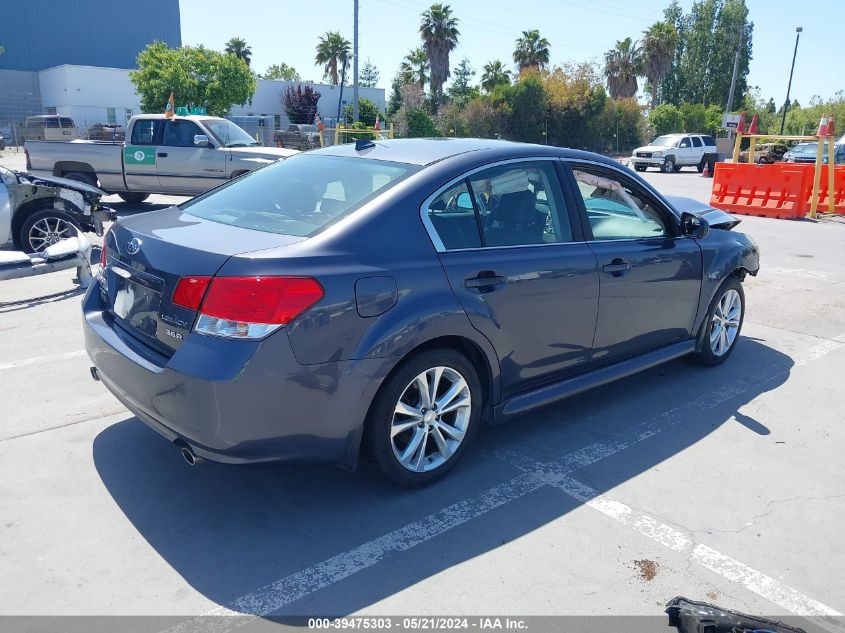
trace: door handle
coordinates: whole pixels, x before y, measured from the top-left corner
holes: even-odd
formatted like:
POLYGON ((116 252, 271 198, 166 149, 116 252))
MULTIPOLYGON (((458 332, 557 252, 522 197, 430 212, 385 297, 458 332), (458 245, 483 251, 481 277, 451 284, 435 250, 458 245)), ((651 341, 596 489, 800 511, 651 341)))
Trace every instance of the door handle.
POLYGON ((617 277, 624 275, 631 270, 632 266, 629 261, 619 258, 614 258, 610 263, 606 264, 602 268, 603 272, 610 274, 617 277))
POLYGON ((164 152, 158 152, 157 155, 159 157, 164 158, 168 156, 168 153, 164 152))
POLYGON ((493 271, 480 271, 476 277, 466 278, 464 287, 478 289, 482 292, 490 292, 500 287, 504 286, 507 282, 507 277, 499 274, 493 271))

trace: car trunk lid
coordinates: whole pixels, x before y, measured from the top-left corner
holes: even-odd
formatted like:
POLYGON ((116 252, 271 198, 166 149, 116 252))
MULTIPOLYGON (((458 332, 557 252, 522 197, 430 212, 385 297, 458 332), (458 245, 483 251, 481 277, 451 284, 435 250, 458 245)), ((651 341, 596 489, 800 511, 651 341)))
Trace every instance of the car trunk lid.
POLYGON ((173 294, 180 280, 185 277, 213 277, 231 256, 300 242, 306 238, 258 231, 219 223, 187 214, 176 207, 119 220, 112 228, 107 238, 107 268, 104 274, 103 298, 116 325, 157 352, 169 357, 182 345, 190 332, 197 315, 196 311, 173 303, 173 294))

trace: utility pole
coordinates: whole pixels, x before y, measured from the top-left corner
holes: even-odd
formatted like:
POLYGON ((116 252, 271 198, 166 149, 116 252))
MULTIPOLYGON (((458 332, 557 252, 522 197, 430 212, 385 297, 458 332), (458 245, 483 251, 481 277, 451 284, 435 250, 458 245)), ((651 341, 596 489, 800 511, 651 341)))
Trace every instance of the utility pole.
POLYGON ((356 122, 359 120, 359 97, 358 93, 359 71, 358 62, 359 58, 358 54, 359 38, 358 32, 359 0, 354 0, 354 24, 353 47, 353 121, 356 122))
POLYGON ((745 19, 744 10, 744 0, 740 0, 740 11, 742 18, 740 21, 738 36, 738 42, 735 57, 732 77, 727 104, 726 105, 726 112, 731 112, 734 97, 741 51, 744 38, 745 19))
POLYGON ((780 134, 783 135, 784 131, 786 115, 790 104, 790 98, 791 86, 799 41, 801 33, 803 29, 800 26, 796 28, 796 38, 791 69, 789 79, 786 99, 783 110, 782 121, 780 129, 780 134))

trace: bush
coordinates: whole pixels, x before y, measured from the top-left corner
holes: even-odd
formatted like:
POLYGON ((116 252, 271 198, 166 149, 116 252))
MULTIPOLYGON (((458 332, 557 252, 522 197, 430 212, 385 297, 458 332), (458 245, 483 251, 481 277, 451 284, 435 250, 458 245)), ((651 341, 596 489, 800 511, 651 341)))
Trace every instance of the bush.
POLYGON ((684 121, 680 110, 675 106, 671 104, 662 104, 652 109, 649 115, 649 124, 653 129, 656 136, 683 131, 684 127, 684 121))
MULTIPOLYGON (((373 127, 375 124, 376 117, 379 113, 378 106, 371 100, 364 98, 359 98, 359 122, 363 123, 365 127, 373 127)), ((345 106, 344 111, 346 117, 348 121, 352 121, 353 113, 353 105, 350 103, 345 106)))
POLYGON ((283 105, 286 113, 291 123, 298 124, 313 124, 317 113, 317 104, 322 94, 309 86, 304 86, 300 84, 296 86, 288 86, 283 96, 283 105))
POLYGON ((418 108, 409 111, 407 115, 407 128, 408 126, 407 136, 412 138, 417 137, 437 137, 438 133, 430 116, 423 110, 418 108))

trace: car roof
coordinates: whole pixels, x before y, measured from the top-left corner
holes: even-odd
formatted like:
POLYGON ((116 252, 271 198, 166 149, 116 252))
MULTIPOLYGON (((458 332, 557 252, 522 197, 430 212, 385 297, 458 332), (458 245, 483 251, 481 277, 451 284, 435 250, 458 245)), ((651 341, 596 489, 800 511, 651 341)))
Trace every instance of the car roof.
POLYGON ((365 158, 425 166, 471 152, 485 151, 485 158, 492 161, 531 156, 554 156, 562 158, 577 158, 618 165, 618 163, 597 154, 560 147, 522 143, 492 139, 464 138, 440 138, 391 139, 375 141, 374 146, 356 152, 354 143, 329 146, 309 151, 308 154, 319 154, 333 156, 365 158))

